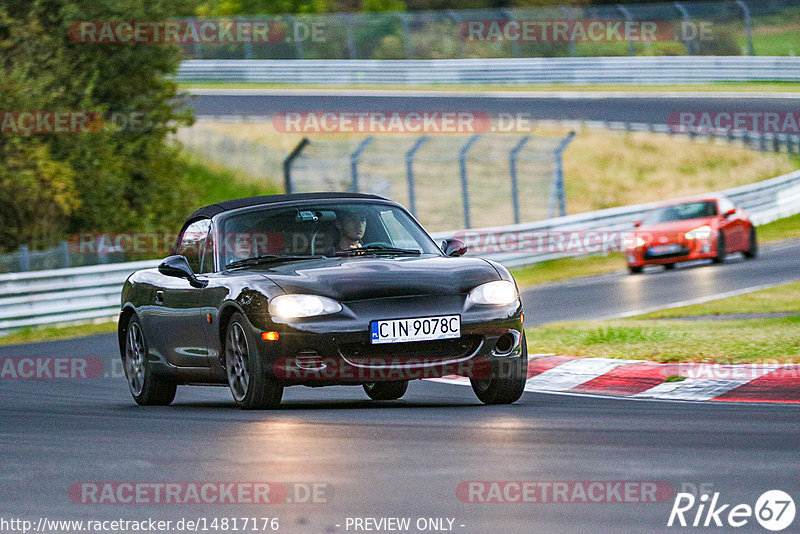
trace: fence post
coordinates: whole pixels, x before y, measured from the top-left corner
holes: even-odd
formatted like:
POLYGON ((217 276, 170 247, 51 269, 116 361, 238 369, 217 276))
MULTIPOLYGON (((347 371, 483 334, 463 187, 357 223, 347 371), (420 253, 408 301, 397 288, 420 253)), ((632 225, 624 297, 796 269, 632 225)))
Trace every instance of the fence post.
POLYGON ((346 32, 346 44, 348 49, 349 59, 357 59, 357 51, 354 38, 353 31, 353 15, 348 13, 342 15, 345 26, 346 32))
POLYGON ((417 214, 416 209, 415 184, 413 170, 413 161, 416 153, 429 138, 427 135, 421 135, 407 152, 405 157, 406 163, 410 212, 416 217, 417 214))
POLYGON ((511 191, 514 219, 514 223, 519 225, 520 221, 519 196, 517 173, 517 156, 520 151, 531 138, 531 136, 524 136, 510 152, 509 155, 509 161, 511 184, 511 191))
POLYGON ((562 155, 564 151, 575 136, 575 132, 571 131, 560 143, 554 152, 554 161, 555 165, 549 205, 548 210, 548 218, 553 218, 555 210, 556 204, 558 204, 559 216, 565 216, 566 212, 562 155))
MULTIPOLYGON (((198 39, 193 45, 193 59, 203 59, 202 49, 201 47, 201 43, 198 39)), ((195 23, 200 21, 197 19, 191 19, 191 23, 195 23)))
POLYGON ((358 193, 360 190, 358 180, 358 165, 362 153, 375 138, 371 136, 362 140, 354 152, 350 155, 351 173, 351 192, 358 193))
MULTIPOLYGON (((520 48, 519 43, 517 39, 512 39, 512 51, 513 57, 517 58, 520 57, 520 48)), ((514 19, 512 12, 507 8, 503 8, 501 11, 508 21, 510 21, 514 19)))
POLYGON ((25 272, 30 271, 30 257, 29 250, 27 245, 20 245, 18 251, 18 261, 19 271, 25 272))
POLYGON ((304 137, 285 159, 283 163, 284 181, 284 187, 287 194, 293 193, 293 186, 291 176, 291 169, 293 161, 299 156, 302 151, 310 142, 307 138, 304 137))
POLYGON ((467 229, 471 228, 470 217, 469 201, 468 184, 466 166, 466 158, 469 151, 476 142, 481 138, 481 134, 474 134, 462 147, 459 155, 460 175, 462 186, 462 198, 465 221, 465 228, 467 229))
POLYGON ((61 241, 59 248, 59 252, 61 257, 61 268, 67 268, 71 267, 71 261, 70 254, 67 241, 61 241))
POLYGON ((748 51, 748 55, 753 56, 755 55, 754 47, 752 39, 751 22, 750 15, 750 11, 747 5, 741 0, 736 0, 736 4, 742 9, 744 16, 746 30, 748 51))
POLYGON ((462 20, 460 15, 457 11, 452 9, 446 10, 447 16, 451 18, 455 23, 455 29, 454 33, 456 36, 456 45, 458 58, 463 58, 464 56, 463 46, 461 38, 459 38, 458 33, 458 29, 459 25, 462 20))
MULTIPOLYGON (((680 13, 687 28, 690 21, 690 17, 687 10, 678 2, 675 0, 674 5, 680 13)), ((686 49, 687 55, 692 55, 691 46, 692 48, 692 41, 687 39, 684 43, 686 49)), ((682 35, 678 37, 681 38, 685 35, 685 31, 681 31, 682 35)))
MULTIPOLYGON (((633 21, 633 17, 629 10, 623 5, 620 4, 616 6, 618 11, 622 13, 628 21, 633 21)), ((628 43, 629 52, 629 56, 634 56, 635 54, 634 45, 632 40, 629 40, 628 43)))
POLYGON ((410 30, 408 18, 406 12, 395 12, 395 15, 400 19, 402 36, 406 57, 406 59, 412 59, 412 49, 410 37, 410 30))
POLYGON ((109 263, 108 253, 111 245, 108 239, 107 235, 103 234, 99 238, 97 242, 97 264, 105 264, 109 263), (108 245, 105 244, 108 243, 108 245))
POLYGON ((304 54, 303 39, 300 39, 298 34, 297 19, 291 15, 287 15, 286 17, 291 23, 292 32, 291 39, 293 40, 295 47, 295 53, 296 59, 302 59, 304 54))
MULTIPOLYGON (((576 56, 576 48, 574 39, 574 35, 572 31, 570 31, 569 49, 571 58, 576 56)), ((570 22, 574 22, 574 16, 572 11, 568 8, 564 6, 561 6, 560 9, 567 17, 570 22)))

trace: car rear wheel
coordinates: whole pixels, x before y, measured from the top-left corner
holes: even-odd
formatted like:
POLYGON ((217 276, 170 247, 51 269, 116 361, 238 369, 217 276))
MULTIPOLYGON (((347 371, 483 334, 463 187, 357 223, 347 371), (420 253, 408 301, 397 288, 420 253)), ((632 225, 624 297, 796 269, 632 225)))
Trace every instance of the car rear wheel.
POLYGON ((147 357, 148 349, 143 330, 138 317, 134 315, 130 318, 126 331, 126 339, 124 355, 124 369, 129 388, 136 403, 140 405, 169 405, 174 399, 176 392, 176 384, 165 377, 159 376, 153 371, 147 357))
POLYGON ((716 256, 712 259, 713 263, 718 264, 723 263, 727 253, 726 244, 724 233, 720 231, 717 241, 717 251, 716 256))
POLYGON ((640 266, 632 266, 630 267, 629 268, 629 273, 633 275, 642 273, 644 267, 640 266))
POLYGON ((406 393, 408 386, 408 380, 396 380, 398 381, 372 382, 363 384, 363 389, 370 398, 374 400, 395 400, 400 398, 406 393))
POLYGON ((230 389, 235 402, 241 409, 263 409, 276 407, 280 404, 283 392, 283 385, 275 378, 267 377, 262 360, 256 348, 256 344, 248 333, 247 320, 243 315, 237 312, 232 317, 227 327, 224 348, 226 373, 230 389))
POLYGON ((527 378, 527 345, 525 336, 523 333, 522 344, 522 353, 520 357, 513 359, 502 361, 497 369, 493 369, 493 374, 498 375, 490 378, 480 379, 470 378, 471 385, 478 399, 485 404, 510 404, 516 402, 523 394, 527 378))
POLYGON ((743 254, 746 259, 752 259, 757 257, 758 249, 756 232, 755 227, 751 227, 750 232, 749 244, 748 249, 743 252, 743 254))

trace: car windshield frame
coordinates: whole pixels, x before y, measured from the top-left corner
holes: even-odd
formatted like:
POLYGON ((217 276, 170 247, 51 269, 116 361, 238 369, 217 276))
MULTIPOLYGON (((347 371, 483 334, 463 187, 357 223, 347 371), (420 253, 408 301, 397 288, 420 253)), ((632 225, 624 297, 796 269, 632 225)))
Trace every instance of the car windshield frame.
POLYGON ((719 209, 716 200, 696 200, 667 205, 654 209, 646 214, 643 220, 642 224, 646 226, 664 223, 681 221, 713 217, 719 214, 719 209), (706 214, 694 215, 690 217, 676 217, 665 219, 663 214, 682 206, 695 205, 700 204, 707 205, 712 204, 714 207, 714 214, 706 214))
MULTIPOLYGON (((428 255, 445 256, 443 252, 436 242, 413 215, 401 205, 395 202, 375 199, 343 198, 341 199, 323 199, 288 201, 271 204, 262 204, 234 209, 215 215, 212 219, 212 230, 215 236, 213 244, 214 248, 215 272, 227 271, 226 258, 224 247, 224 239, 219 238, 226 232, 225 226, 228 219, 247 213, 262 211, 267 212, 282 212, 288 209, 298 209, 303 212, 303 208, 316 209, 323 207, 333 210, 345 208, 354 208, 363 207, 367 209, 373 206, 377 209, 382 208, 397 210, 403 214, 418 232, 418 236, 411 235, 420 247, 421 251, 419 255, 410 257, 419 257, 428 255)), ((340 259, 345 256, 333 254, 309 254, 307 259, 334 258, 340 259)), ((302 255, 286 253, 294 261, 303 261, 302 255)), ((391 255, 366 253, 362 256, 373 256, 391 257, 391 255)), ((345 257, 361 257, 362 255, 349 256, 345 257)))

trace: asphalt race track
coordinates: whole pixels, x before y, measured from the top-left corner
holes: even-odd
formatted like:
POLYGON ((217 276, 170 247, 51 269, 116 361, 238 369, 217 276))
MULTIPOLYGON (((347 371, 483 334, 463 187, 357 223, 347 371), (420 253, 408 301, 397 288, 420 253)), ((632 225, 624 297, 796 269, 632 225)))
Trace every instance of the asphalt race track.
POLYGON ((193 96, 189 104, 198 116, 218 116, 235 115, 270 116, 276 113, 294 111, 321 111, 356 112, 377 111, 418 112, 467 111, 484 112, 494 116, 499 113, 520 114, 531 119, 612 121, 666 124, 668 116, 677 111, 745 111, 794 112, 797 107, 797 98, 752 95, 746 96, 710 96, 678 94, 673 96, 640 94, 620 96, 570 93, 557 95, 529 93, 519 96, 494 97, 483 93, 431 96, 427 93, 415 95, 411 92, 396 91, 383 93, 377 91, 360 93, 356 91, 272 90, 233 91, 221 90, 192 90, 193 96))
MULTIPOLYGON (((675 491, 700 487, 720 493, 720 503, 754 505, 760 493, 776 488, 797 495, 799 438, 796 406, 753 404, 662 402, 526 393, 515 406, 481 406, 467 386, 415 381, 402 401, 370 402, 360 388, 288 388, 279 411, 243 412, 235 408, 227 388, 181 387, 173 406, 145 408, 135 406, 123 380, 113 334, 25 346, 0 347, 0 356, 88 356, 102 359, 106 376, 92 380, 0 380, 0 452, 4 461, 0 477, 0 517, 67 519, 159 519, 243 517, 279 517, 281 532, 346 532, 347 517, 451 518, 454 532, 474 533, 497 532, 666 532, 673 499, 657 503, 471 503, 458 500, 455 488, 463 481, 652 481, 669 483, 675 491), (244 481, 328 484, 326 502, 261 505, 155 505, 75 504, 68 489, 78 482, 244 481)), ((540 287, 523 293, 530 325, 548 321, 605 316, 758 285, 800 279, 800 242, 764 251, 759 259, 747 263, 733 256, 722 266, 699 265, 668 272, 652 270, 634 278, 620 273, 540 287)), ((752 518, 740 532, 764 532, 752 518)))

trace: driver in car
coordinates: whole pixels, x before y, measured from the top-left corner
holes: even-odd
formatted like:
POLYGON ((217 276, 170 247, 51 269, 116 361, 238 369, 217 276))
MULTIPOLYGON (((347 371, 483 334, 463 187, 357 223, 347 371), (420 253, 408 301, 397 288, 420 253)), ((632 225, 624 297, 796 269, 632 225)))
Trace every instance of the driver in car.
POLYGON ((366 229, 366 214, 359 210, 354 210, 349 209, 340 211, 335 223, 336 227, 339 231, 340 238, 337 244, 337 250, 344 250, 358 248, 363 246, 361 242, 364 236, 366 229))

